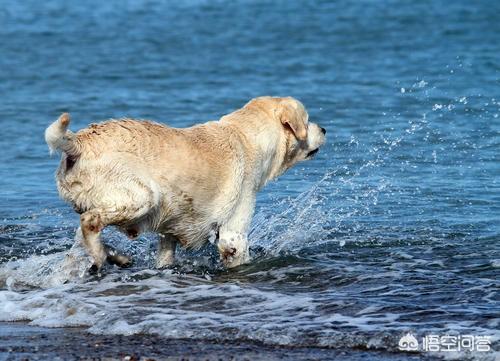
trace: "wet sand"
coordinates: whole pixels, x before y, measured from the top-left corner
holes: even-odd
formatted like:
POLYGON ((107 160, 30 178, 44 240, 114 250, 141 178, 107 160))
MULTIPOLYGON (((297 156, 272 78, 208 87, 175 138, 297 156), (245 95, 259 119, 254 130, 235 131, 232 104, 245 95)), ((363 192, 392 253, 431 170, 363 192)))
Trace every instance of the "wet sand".
POLYGON ((119 335, 93 335, 79 328, 49 328, 30 326, 25 323, 16 322, 14 323, 0 323, 0 361, 9 360, 169 360, 247 360, 251 361, 270 360, 337 360, 341 359, 358 360, 416 360, 421 359, 416 355, 394 354, 376 351, 358 350, 338 350, 317 348, 268 346, 250 342, 230 342, 224 343, 201 340, 171 339, 148 335, 123 336, 119 335))

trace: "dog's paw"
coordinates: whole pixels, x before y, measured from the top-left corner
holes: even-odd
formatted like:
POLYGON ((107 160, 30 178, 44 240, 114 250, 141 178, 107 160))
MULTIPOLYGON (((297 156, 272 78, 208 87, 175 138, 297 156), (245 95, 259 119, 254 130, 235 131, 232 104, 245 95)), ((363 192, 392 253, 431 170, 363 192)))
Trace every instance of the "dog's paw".
POLYGON ((118 266, 123 268, 130 267, 132 264, 132 259, 129 257, 119 253, 119 252, 110 246, 106 245, 105 247, 106 255, 106 260, 109 264, 118 266))
POLYGON ((103 252, 99 254, 100 255, 96 257, 92 257, 93 259, 93 263, 91 267, 89 269, 89 274, 93 275, 98 274, 99 274, 106 260, 107 255, 106 254, 104 251, 103 252))
POLYGON ((90 275, 97 275, 99 273, 100 269, 100 267, 99 267, 95 264, 93 264, 89 269, 88 271, 90 275))
POLYGON ((174 261, 173 257, 171 258, 167 258, 157 259, 156 262, 155 267, 158 269, 165 269, 174 266, 175 261, 174 261))
POLYGON ((104 225, 103 224, 100 215, 97 213, 88 212, 81 215, 82 232, 83 230, 84 234, 86 233, 97 233, 101 231, 104 225))
POLYGON ((114 265, 118 266, 122 268, 126 268, 132 266, 133 263, 131 258, 124 255, 114 253, 114 254, 109 253, 107 257, 107 262, 113 265, 114 265))
POLYGON ((226 232, 219 240, 217 245, 220 255, 220 259, 226 268, 233 268, 248 262, 249 260, 248 244, 247 240, 245 236, 239 233, 233 232, 226 232))

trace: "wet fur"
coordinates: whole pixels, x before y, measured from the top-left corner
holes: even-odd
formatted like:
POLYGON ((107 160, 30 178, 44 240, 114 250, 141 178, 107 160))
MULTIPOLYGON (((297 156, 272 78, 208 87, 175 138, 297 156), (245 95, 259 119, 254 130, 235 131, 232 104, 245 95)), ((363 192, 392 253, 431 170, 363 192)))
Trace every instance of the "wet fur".
POLYGON ((270 180, 278 176, 297 162, 308 158, 309 153, 323 144, 324 136, 317 124, 309 123, 307 113, 301 103, 292 98, 261 97, 251 101, 244 107, 215 121, 183 129, 173 128, 153 122, 128 119, 114 120, 92 125, 74 134, 68 130, 69 115, 64 114, 46 130, 46 139, 50 149, 62 151, 62 159, 56 177, 59 194, 81 215, 80 226, 84 245, 99 268, 109 254, 100 241, 100 230, 109 225, 115 225, 132 238, 145 231, 153 231, 161 234, 157 266, 162 267, 173 263, 176 243, 188 248, 200 248, 211 238, 219 237, 218 248, 226 267, 233 267, 248 261, 248 246, 247 233, 254 210, 256 193, 270 180))

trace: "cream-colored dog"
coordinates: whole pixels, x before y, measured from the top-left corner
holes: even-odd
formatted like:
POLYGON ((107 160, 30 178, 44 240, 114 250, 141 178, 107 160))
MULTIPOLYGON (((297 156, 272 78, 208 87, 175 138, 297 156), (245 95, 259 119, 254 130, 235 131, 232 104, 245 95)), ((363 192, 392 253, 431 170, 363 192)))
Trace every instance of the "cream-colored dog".
POLYGON ((46 129, 45 138, 51 150, 62 150, 62 159, 56 175, 58 189, 62 198, 71 204, 80 215, 79 237, 98 269, 106 260, 123 266, 129 263, 129 259, 104 247, 100 240, 100 233, 105 226, 115 225, 133 239, 146 230, 160 233, 157 267, 164 267, 173 263, 176 244, 195 249, 218 238, 217 246, 225 267, 234 267, 249 261, 247 235, 254 209, 257 192, 270 180, 277 177, 296 163, 311 158, 325 141, 325 130, 317 125, 308 121, 308 115, 303 105, 293 98, 258 97, 252 100, 242 108, 215 121, 183 129, 172 128, 158 123, 125 119, 93 124, 75 134, 67 130, 70 120, 66 113, 46 129))

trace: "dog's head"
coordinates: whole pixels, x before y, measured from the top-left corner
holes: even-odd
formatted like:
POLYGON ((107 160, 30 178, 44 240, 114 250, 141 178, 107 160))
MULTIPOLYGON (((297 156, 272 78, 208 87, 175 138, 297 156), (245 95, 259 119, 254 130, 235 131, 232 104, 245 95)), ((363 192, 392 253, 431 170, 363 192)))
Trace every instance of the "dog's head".
POLYGON ((252 100, 246 104, 244 108, 258 110, 262 113, 267 113, 266 122, 270 122, 272 126, 265 129, 265 132, 260 133, 260 137, 267 137, 270 142, 274 142, 276 146, 272 161, 274 170, 271 175, 271 178, 282 173, 298 162, 310 159, 317 153, 325 141, 326 130, 318 125, 309 121, 309 117, 305 108, 301 102, 291 97, 277 98, 279 97, 260 97, 252 100))
POLYGON ((309 117, 305 108, 301 102, 291 97, 280 98, 274 112, 276 118, 284 128, 287 142, 287 161, 291 163, 290 166, 299 161, 310 159, 318 152, 320 147, 324 144, 325 138, 326 130, 315 123, 309 122, 309 117))

